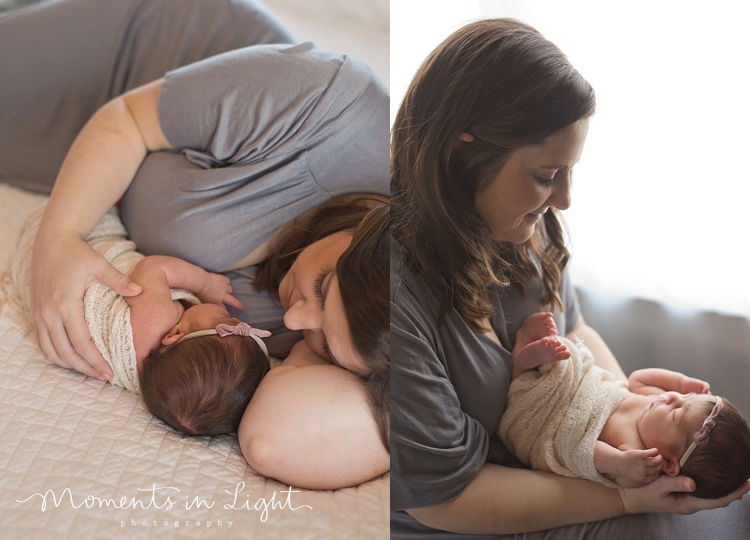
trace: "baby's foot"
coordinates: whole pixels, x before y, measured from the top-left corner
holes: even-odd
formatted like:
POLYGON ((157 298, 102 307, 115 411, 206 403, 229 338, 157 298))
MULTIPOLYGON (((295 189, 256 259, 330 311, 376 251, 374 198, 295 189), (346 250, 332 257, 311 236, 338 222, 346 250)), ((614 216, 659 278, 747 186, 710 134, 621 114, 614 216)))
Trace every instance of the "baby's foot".
POLYGON ((520 370, 525 370, 532 369, 541 365, 549 364, 568 359, 571 357, 571 353, 564 344, 554 337, 543 337, 543 338, 528 344, 514 355, 514 368, 520 370))
POLYGON ((557 334, 557 329, 551 312, 538 312, 528 317, 516 334, 516 344, 513 351, 521 349, 527 345, 546 336, 553 336, 557 334))

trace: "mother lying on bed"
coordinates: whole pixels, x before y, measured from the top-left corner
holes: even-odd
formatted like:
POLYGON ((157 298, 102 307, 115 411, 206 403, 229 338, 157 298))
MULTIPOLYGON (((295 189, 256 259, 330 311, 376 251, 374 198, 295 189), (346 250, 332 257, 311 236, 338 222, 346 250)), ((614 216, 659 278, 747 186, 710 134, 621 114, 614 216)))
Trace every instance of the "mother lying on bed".
POLYGON ((1 139, 14 141, 16 151, 3 154, 0 179, 43 192, 55 185, 38 233, 32 261, 32 317, 43 352, 55 363, 106 380, 112 371, 89 339, 81 298, 88 285, 97 280, 124 296, 138 295, 140 287, 115 270, 83 240, 110 207, 120 201, 123 220, 140 252, 178 256, 212 271, 225 272, 247 310, 231 314, 252 325, 275 333, 267 342, 270 354, 284 357, 303 336, 304 344, 263 380, 246 412, 238 434, 244 455, 254 470, 295 486, 326 489, 358 484, 388 471, 388 385, 389 371, 387 286, 388 250, 378 249, 384 230, 363 219, 369 207, 347 203, 362 192, 384 201, 388 191, 388 94, 367 67, 345 56, 317 50, 311 44, 246 47, 174 70, 187 62, 253 43, 290 41, 288 35, 251 3, 221 2, 198 2, 187 15, 184 1, 97 3, 86 0, 72 0, 31 7, 0 17, 0 47, 20 53, 0 66, 11 83, 0 98, 0 111, 14 111, 0 131, 1 139), (106 101, 73 139, 75 122, 84 109, 106 101), (137 86, 138 79, 158 70, 165 78, 137 86), (200 40, 196 34, 216 32, 230 40, 200 40), (48 37, 49 48, 23 38, 31 34, 48 37), (59 148, 67 149, 62 165, 55 161, 59 148), (47 150, 46 159, 33 159, 34 152, 47 150), (118 34, 138 27, 137 37, 118 34))

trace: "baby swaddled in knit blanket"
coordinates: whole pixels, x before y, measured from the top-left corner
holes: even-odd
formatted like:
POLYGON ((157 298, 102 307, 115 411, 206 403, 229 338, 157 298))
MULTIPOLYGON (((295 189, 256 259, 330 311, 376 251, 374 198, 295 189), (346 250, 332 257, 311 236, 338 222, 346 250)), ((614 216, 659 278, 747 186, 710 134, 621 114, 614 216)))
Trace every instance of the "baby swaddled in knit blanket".
POLYGON ((518 333, 514 353, 513 381, 509 390, 506 408, 498 428, 498 434, 508 449, 532 468, 571 477, 586 478, 609 486, 638 487, 650 483, 662 473, 677 475, 682 471, 696 482, 695 496, 713 498, 730 494, 750 476, 750 427, 728 400, 710 395, 708 383, 663 369, 642 369, 631 374, 627 384, 608 371, 597 366, 589 349, 579 339, 572 340, 556 335, 556 327, 551 313, 537 313, 528 318, 518 333), (734 462, 728 456, 740 456, 734 462), (714 444, 708 444, 710 434, 714 444))
MULTIPOLYGON (((141 394, 150 411, 169 425, 192 434, 218 434, 235 430, 254 391, 269 368, 268 354, 261 337, 268 337, 270 333, 252 328, 229 315, 222 302, 243 308, 240 302, 232 296, 228 278, 210 273, 179 259, 160 256, 144 257, 127 238, 125 229, 113 207, 85 240, 118 270, 140 284, 144 290, 138 297, 124 298, 102 284, 94 283, 86 291, 84 297, 85 317, 92 340, 113 371, 111 383, 141 394)), ((10 262, 9 275, 4 281, 5 299, 2 312, 23 326, 30 326, 26 313, 30 304, 30 280, 33 245, 46 205, 30 213, 24 226, 16 252, 10 262)))

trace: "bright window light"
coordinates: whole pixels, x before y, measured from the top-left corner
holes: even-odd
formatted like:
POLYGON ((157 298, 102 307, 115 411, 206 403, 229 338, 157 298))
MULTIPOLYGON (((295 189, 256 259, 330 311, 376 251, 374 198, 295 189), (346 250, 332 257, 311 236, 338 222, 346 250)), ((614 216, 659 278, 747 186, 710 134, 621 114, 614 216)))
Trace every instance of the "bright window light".
POLYGON ((750 197, 750 120, 747 22, 750 18, 750 5, 738 1, 715 4, 671 0, 612 3, 589 0, 533 0, 513 1, 485 0, 446 2, 402 0, 392 3, 391 53, 392 117, 416 68, 429 51, 463 23, 481 17, 514 17, 532 25, 561 48, 597 91, 597 112, 592 122, 585 150, 574 174, 573 206, 564 213, 571 235, 573 280, 602 292, 656 298, 678 305, 750 314, 750 287, 746 280, 750 257, 745 235, 749 219, 745 214, 750 197))

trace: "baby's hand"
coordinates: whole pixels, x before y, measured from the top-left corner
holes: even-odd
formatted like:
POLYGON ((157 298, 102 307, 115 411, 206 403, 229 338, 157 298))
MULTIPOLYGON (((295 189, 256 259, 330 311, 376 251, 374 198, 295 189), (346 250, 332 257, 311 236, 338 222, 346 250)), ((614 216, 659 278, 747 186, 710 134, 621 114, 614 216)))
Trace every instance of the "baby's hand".
POLYGON ((710 386, 707 382, 697 379, 685 376, 681 381, 679 385, 678 392, 685 394, 693 392, 697 394, 710 394, 710 386))
POLYGON ((221 305, 225 304, 240 310, 244 310, 244 305, 238 299, 231 295, 232 289, 229 278, 223 275, 207 272, 203 289, 197 295, 201 302, 221 305))
POLYGON ((639 487, 652 482, 657 479, 661 471, 662 456, 658 453, 658 449, 654 448, 645 450, 630 450, 622 451, 619 470, 619 474, 615 475, 613 479, 618 484, 624 487, 639 487))

